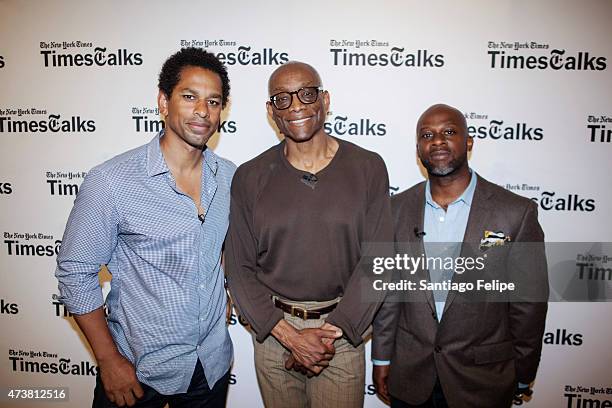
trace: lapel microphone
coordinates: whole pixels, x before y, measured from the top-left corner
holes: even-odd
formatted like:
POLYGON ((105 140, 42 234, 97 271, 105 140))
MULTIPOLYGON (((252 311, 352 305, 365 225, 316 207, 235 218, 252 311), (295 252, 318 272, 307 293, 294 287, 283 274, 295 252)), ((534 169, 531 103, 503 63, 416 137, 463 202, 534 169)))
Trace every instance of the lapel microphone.
POLYGON ((413 229, 416 238, 421 238, 427 234, 423 231, 420 231, 419 227, 415 225, 414 230, 413 229))
POLYGON ((201 213, 203 214, 198 214, 198 218, 202 224, 204 223, 205 219, 205 213, 201 213))
POLYGON ((315 174, 309 173, 307 174, 302 175, 301 180, 302 182, 311 188, 314 189, 318 181, 318 177, 315 174))

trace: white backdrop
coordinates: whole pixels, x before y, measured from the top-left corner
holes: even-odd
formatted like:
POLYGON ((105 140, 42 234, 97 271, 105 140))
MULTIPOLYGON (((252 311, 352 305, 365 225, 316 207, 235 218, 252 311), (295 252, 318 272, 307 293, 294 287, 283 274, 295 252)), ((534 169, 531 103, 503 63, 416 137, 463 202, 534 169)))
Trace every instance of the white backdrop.
MULTIPOLYGON (((56 301, 55 256, 75 194, 85 171, 114 155, 149 141, 159 120, 156 110, 157 76, 163 60, 183 46, 203 46, 226 59, 232 87, 231 104, 224 114, 224 129, 209 143, 212 149, 239 165, 280 140, 266 115, 267 79, 278 64, 293 59, 308 62, 318 69, 333 100, 327 126, 332 133, 381 154, 388 167, 393 194, 423 179, 415 154, 414 127, 419 114, 432 103, 445 102, 464 110, 476 139, 470 165, 485 178, 539 202, 539 217, 548 241, 611 241, 612 101, 612 27, 612 4, 608 1, 449 1, 321 1, 297 2, 273 0, 265 2, 123 1, 90 2, 65 0, 49 2, 2 0, 0 4, 0 197, 2 247, 0 251, 0 298, 1 302, 0 387, 69 386, 71 407, 90 406, 95 362, 73 322, 56 301)), ((551 303, 542 359, 531 407, 581 407, 584 400, 611 401, 612 391, 610 303, 551 303)), ((239 323, 230 328, 236 351, 228 407, 262 406, 254 374, 251 337, 239 323)), ((384 406, 373 393, 368 362, 366 407, 384 406)), ((36 406, 33 402, 21 404, 0 400, 1 407, 36 406)))

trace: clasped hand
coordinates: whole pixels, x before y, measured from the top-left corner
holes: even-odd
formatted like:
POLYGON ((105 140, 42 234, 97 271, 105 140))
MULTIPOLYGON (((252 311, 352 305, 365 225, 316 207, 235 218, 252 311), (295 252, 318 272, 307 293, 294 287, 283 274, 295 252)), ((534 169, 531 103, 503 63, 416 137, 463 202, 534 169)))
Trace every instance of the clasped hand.
POLYGON ((317 375, 328 366, 335 353, 334 341, 342 336, 342 330, 328 323, 324 323, 320 328, 309 328, 298 330, 292 340, 290 346, 291 353, 285 363, 285 368, 289 370, 293 369, 310 377, 317 375))

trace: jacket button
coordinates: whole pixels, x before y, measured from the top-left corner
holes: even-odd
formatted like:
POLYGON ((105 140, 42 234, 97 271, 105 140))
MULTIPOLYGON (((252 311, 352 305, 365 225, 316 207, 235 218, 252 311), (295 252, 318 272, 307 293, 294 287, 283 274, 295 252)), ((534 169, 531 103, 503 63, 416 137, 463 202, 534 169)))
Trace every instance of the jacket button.
POLYGON ((434 349, 434 350, 436 353, 440 353, 442 349, 441 348, 439 345, 436 345, 434 349))
POLYGON ((432 312, 432 316, 434 320, 437 320, 437 316, 435 312, 432 312))

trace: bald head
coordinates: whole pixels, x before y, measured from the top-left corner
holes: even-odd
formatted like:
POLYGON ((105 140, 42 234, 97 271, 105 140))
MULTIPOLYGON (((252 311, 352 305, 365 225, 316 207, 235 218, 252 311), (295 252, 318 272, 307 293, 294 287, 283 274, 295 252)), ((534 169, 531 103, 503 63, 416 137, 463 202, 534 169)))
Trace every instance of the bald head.
POLYGON ((282 80, 288 77, 292 77, 298 75, 304 75, 310 79, 310 84, 305 86, 321 86, 322 82, 318 73, 312 66, 306 63, 298 61, 289 61, 276 69, 271 75, 268 83, 269 95, 273 95, 284 90, 279 90, 279 82, 283 82, 282 80))
POLYGON ((329 109, 330 98, 328 92, 321 90, 321 80, 319 75, 313 67, 303 62, 291 61, 277 68, 272 74, 268 83, 270 99, 266 103, 268 114, 275 122, 279 130, 289 141, 299 143, 311 140, 315 135, 319 138, 326 137, 324 126, 326 115, 329 109), (282 97, 282 103, 278 103, 282 97))
POLYGON ((417 122, 416 133, 417 131, 417 138, 424 124, 436 119, 437 118, 447 118, 451 120, 461 127, 463 131, 462 133, 466 135, 468 134, 467 129, 467 123, 464 115, 457 109, 451 106, 444 104, 436 104, 431 106, 421 114, 417 122))
POLYGON ((420 117, 417 123, 416 135, 418 156, 430 176, 443 177, 455 174, 469 175, 469 167, 467 161, 468 152, 472 150, 473 140, 468 134, 467 125, 464 115, 456 108, 442 104, 437 104, 428 108, 420 117))

